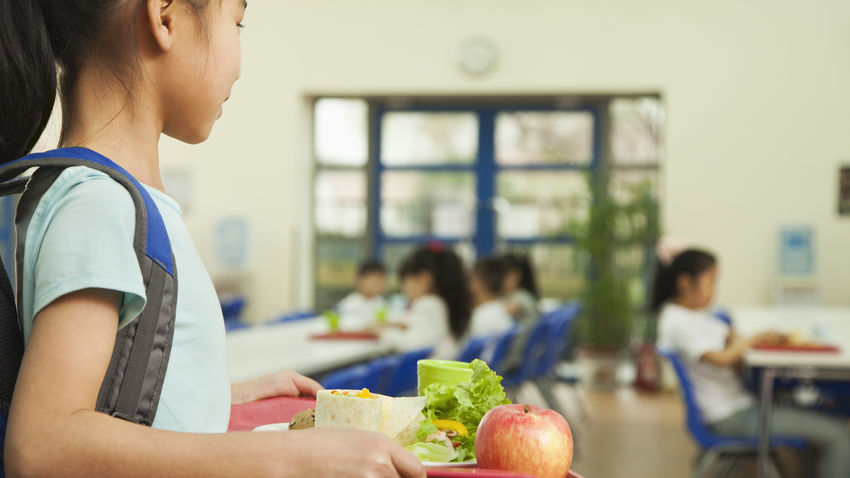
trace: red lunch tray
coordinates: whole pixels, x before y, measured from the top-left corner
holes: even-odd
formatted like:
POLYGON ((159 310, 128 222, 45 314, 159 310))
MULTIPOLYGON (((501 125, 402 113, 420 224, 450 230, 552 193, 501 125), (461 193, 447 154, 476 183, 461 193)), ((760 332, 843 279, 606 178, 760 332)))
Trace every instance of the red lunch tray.
POLYGON ((375 340, 379 339, 377 334, 369 332, 331 332, 331 333, 311 335, 310 339, 313 340, 375 340))
POLYGON ((757 345, 754 349, 766 351, 791 352, 810 352, 833 353, 838 353, 841 351, 839 347, 829 345, 807 346, 777 345, 757 345))
MULTIPOLYGON (((311 398, 291 397, 276 397, 232 406, 228 431, 250 431, 258 426, 266 424, 287 422, 298 412, 315 407, 315 399, 311 398)), ((530 475, 520 473, 476 468, 443 467, 426 469, 427 476, 433 478, 473 477, 482 478, 534 478, 530 475)), ((581 476, 571 471, 566 478, 582 478, 581 476)))

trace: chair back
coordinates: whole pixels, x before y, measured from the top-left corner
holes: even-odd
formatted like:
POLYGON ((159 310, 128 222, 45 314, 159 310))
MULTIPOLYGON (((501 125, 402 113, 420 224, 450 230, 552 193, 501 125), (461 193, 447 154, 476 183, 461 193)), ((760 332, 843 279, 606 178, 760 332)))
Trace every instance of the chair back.
POLYGON ((356 389, 363 388, 369 377, 372 370, 368 364, 358 364, 331 373, 325 377, 322 381, 323 386, 328 389, 356 389))
POLYGON ((486 346, 494 338, 482 336, 483 337, 473 337, 468 339, 464 345, 463 348, 457 358, 458 361, 466 362, 470 362, 473 360, 481 357, 486 346))
POLYGON ((708 427, 704 420, 696 402, 692 381, 683 361, 676 352, 667 350, 658 350, 659 354, 671 362, 679 381, 681 394, 684 400, 686 408, 686 416, 687 428, 694 440, 704 449, 709 449, 719 444, 720 440, 708 427))
POLYGON ((408 352, 398 355, 398 364, 389 374, 386 384, 383 388, 384 394, 392 396, 416 395, 417 381, 417 362, 430 356, 434 348, 426 348, 408 352))
POLYGON ((267 323, 268 324, 282 323, 291 322, 309 319, 316 317, 317 315, 315 311, 303 310, 298 311, 294 311, 283 314, 275 319, 267 323))
POLYGON ((581 310, 580 303, 573 302, 551 312, 542 318, 541 322, 547 322, 547 332, 545 336, 546 344, 544 352, 537 362, 530 378, 542 378, 552 375, 556 366, 564 355, 570 343, 573 326, 581 310))
POLYGON ((220 298, 220 303, 223 317, 226 321, 232 319, 239 319, 246 303, 246 299, 245 296, 239 295, 233 295, 229 296, 224 296, 220 298))
MULTIPOLYGON (((547 335, 550 328, 549 323, 541 318, 532 327, 525 339, 522 350, 522 358, 518 368, 512 371, 503 370, 503 385, 509 387, 517 387, 528 379, 533 378, 534 373, 537 368, 539 363, 546 354, 546 349, 548 344, 547 335)), ((520 340, 523 334, 518 334, 515 340, 520 340)), ((494 361, 497 365, 499 362, 494 361)))
POLYGON ((489 367, 504 376, 506 371, 503 369, 504 363, 511 349, 511 347, 520 331, 519 327, 515 326, 497 338, 492 353, 489 358, 489 367))

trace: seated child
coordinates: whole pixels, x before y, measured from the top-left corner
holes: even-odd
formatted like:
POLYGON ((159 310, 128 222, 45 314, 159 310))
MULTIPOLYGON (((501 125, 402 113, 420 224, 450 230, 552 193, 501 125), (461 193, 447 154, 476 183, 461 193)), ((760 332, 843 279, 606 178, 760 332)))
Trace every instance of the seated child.
POLYGON ((408 351, 429 347, 435 347, 431 358, 453 360, 458 353, 459 341, 467 331, 470 317, 470 296, 466 276, 461 259, 453 251, 444 250, 440 245, 433 245, 416 250, 403 261, 399 270, 403 293, 410 302, 409 308, 402 318, 401 324, 389 324, 381 331, 381 342, 392 346, 398 351, 408 351))
POLYGON ((506 332, 512 327, 513 322, 501 298, 502 286, 507 268, 506 262, 498 258, 492 257, 479 260, 473 267, 470 282, 470 288, 472 295, 474 307, 470 324, 469 335, 474 337, 485 335, 494 335, 506 332))
MULTIPOLYGON (((696 401, 705 422, 719 435, 746 438, 756 437, 759 410, 754 399, 737 377, 735 369, 748 349, 761 342, 774 343, 782 338, 775 332, 765 332, 746 339, 735 334, 730 325, 714 316, 707 310, 713 299, 717 274, 717 261, 713 255, 702 250, 688 249, 675 256, 670 264, 659 267, 653 299, 653 308, 660 311, 658 347, 675 352, 681 357, 692 381, 696 401)), ((821 478, 850 477, 850 428, 842 421, 822 414, 790 407, 779 406, 773 410, 771 426, 773 434, 805 438, 820 451, 817 476, 821 478)))
POLYGON ((507 254, 503 256, 507 268, 501 290, 504 297, 505 306, 508 312, 518 324, 527 327, 536 322, 539 317, 539 311, 537 305, 539 298, 536 282, 530 262, 527 256, 515 254, 507 254))
POLYGON ((377 261, 369 260, 359 266, 355 283, 355 290, 342 300, 337 307, 344 328, 360 328, 368 326, 376 320, 381 312, 386 310, 387 305, 384 297, 387 287, 387 277, 385 265, 377 261))

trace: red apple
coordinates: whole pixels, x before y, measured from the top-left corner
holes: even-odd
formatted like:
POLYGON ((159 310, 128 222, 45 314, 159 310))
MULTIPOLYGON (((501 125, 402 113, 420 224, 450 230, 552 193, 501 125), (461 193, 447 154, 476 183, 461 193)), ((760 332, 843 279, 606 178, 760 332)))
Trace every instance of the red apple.
POLYGON ((542 478, 565 478, 569 471, 573 454, 573 440, 570 428, 564 417, 555 411, 528 405, 513 404, 497 406, 487 412, 480 422, 475 438, 476 459, 479 467, 484 468, 520 472, 535 475, 542 478))

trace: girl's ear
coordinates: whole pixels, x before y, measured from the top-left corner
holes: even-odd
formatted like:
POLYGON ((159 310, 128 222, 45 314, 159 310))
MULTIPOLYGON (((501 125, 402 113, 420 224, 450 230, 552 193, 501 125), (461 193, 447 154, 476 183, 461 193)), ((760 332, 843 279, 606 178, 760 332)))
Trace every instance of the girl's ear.
POLYGON ((159 48, 163 52, 170 50, 173 44, 174 36, 174 18, 177 8, 175 0, 146 0, 146 10, 148 18, 148 25, 154 42, 159 48))

